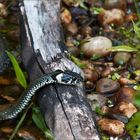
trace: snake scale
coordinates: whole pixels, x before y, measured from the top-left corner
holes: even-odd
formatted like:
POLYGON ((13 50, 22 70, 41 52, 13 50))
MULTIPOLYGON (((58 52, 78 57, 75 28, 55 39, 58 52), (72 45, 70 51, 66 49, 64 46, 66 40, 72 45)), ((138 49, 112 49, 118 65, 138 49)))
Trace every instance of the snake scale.
POLYGON ((54 83, 58 84, 71 85, 75 85, 82 81, 83 80, 81 76, 74 72, 66 71, 57 70, 51 73, 47 74, 46 74, 41 77, 33 82, 26 91, 25 91, 14 105, 8 108, 1 111, 0 112, 0 120, 5 120, 14 118, 28 105, 31 100, 31 99, 39 89, 46 85, 52 84, 54 83))

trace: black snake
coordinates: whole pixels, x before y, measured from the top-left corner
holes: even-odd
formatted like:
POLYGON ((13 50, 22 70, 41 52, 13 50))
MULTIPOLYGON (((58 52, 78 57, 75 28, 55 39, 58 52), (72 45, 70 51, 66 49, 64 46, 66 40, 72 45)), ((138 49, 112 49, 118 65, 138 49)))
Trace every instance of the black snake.
POLYGON ((71 85, 75 85, 80 82, 82 81, 82 77, 80 77, 77 73, 68 71, 64 71, 64 72, 60 70, 55 70, 57 71, 47 74, 46 74, 41 77, 31 84, 27 90, 25 91, 14 105, 2 111, 0 111, 0 120, 5 120, 15 118, 25 107, 30 102, 32 97, 37 91, 38 90, 44 86, 50 84, 56 83, 58 84, 71 85))

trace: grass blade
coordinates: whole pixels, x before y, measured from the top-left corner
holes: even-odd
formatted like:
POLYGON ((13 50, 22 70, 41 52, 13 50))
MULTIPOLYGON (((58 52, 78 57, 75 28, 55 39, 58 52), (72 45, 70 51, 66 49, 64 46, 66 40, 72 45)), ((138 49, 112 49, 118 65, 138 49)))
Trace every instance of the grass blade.
POLYGON ((54 140, 54 139, 50 131, 47 127, 45 123, 44 119, 38 107, 34 107, 33 109, 32 118, 37 127, 42 130, 42 131, 45 135, 48 140, 54 140))
POLYGON ((9 140, 12 140, 15 136, 20 127, 24 120, 30 107, 31 107, 32 103, 31 103, 28 108, 27 108, 25 112, 18 123, 11 136, 10 136, 9 140))
POLYGON ((22 86, 23 86, 25 90, 27 87, 27 82, 25 77, 20 67, 19 66, 19 65, 17 61, 13 55, 14 54, 9 53, 11 52, 6 51, 7 54, 10 60, 11 61, 15 71, 17 79, 21 85, 22 86))
POLYGON ((114 52, 137 52, 138 50, 129 46, 125 45, 119 45, 121 46, 116 46, 108 49, 109 51, 114 52))

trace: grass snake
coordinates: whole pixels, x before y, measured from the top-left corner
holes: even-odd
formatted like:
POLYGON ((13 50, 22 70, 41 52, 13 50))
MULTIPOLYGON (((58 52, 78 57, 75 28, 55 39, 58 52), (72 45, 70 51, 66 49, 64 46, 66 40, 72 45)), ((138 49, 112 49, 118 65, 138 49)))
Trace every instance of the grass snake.
POLYGON ((78 74, 74 72, 66 71, 57 70, 51 73, 47 74, 46 74, 42 76, 38 79, 33 82, 29 87, 21 96, 16 103, 8 108, 4 109, 5 110, 0 111, 0 120, 5 120, 14 118, 24 109, 26 105, 28 105, 31 100, 31 99, 39 89, 46 85, 52 84, 54 83, 58 84, 71 85, 75 85, 80 82, 82 81, 82 77, 78 75, 78 74))

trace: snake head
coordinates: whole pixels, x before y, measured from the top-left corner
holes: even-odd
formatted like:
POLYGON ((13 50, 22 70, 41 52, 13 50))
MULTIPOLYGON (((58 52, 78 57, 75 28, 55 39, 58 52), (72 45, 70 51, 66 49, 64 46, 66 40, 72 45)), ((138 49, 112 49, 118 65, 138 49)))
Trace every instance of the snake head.
POLYGON ((55 75, 53 75, 53 78, 56 82, 57 83, 69 85, 75 85, 83 81, 83 78, 78 74, 74 72, 69 71, 65 71, 57 70, 56 72, 55 70, 55 75))

